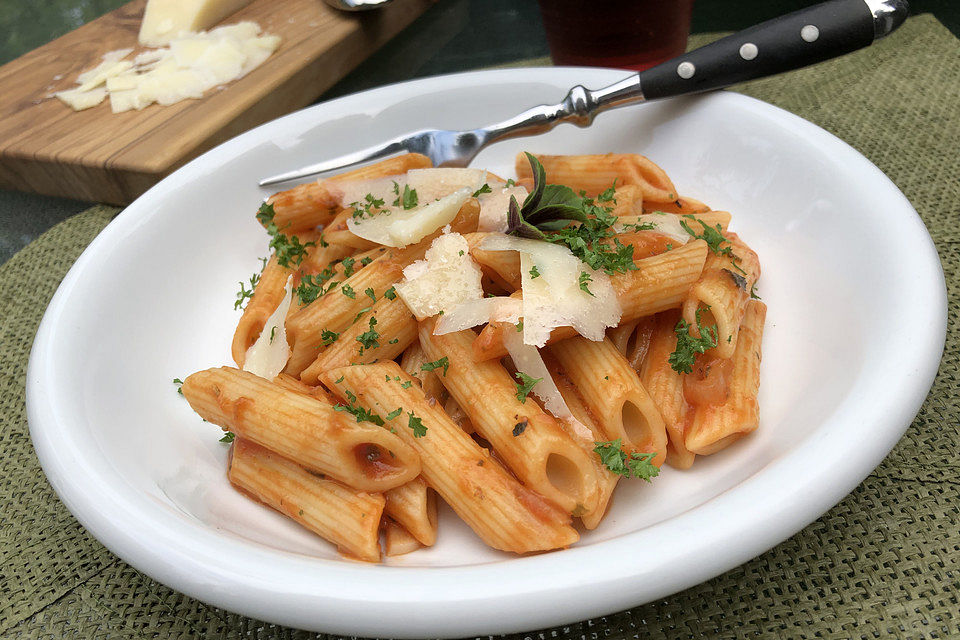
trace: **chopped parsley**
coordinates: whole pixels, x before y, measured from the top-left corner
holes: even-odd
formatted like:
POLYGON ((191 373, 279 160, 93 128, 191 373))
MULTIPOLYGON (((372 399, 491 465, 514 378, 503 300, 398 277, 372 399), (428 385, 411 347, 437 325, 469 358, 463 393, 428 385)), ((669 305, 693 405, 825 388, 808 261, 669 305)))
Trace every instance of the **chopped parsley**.
POLYGON ((425 436, 427 432, 427 427, 422 424, 422 419, 418 417, 412 412, 407 412, 409 417, 408 423, 408 427, 413 430, 413 438, 419 438, 425 436))
POLYGON ((701 337, 694 337, 689 333, 690 325, 684 319, 680 319, 674 329, 677 336, 677 342, 675 350, 670 354, 668 361, 672 369, 679 373, 687 374, 691 373, 697 355, 705 353, 708 349, 718 346, 718 328, 716 324, 704 328, 701 323, 701 308, 696 311, 696 323, 701 337))
POLYGON ((406 389, 413 385, 411 380, 408 380, 403 382, 400 386, 402 389, 406 389))
POLYGON ((445 356, 437 360, 431 362, 427 362, 421 365, 421 371, 429 372, 442 367, 444 377, 446 377, 449 365, 449 360, 447 356, 445 356))
POLYGON ((262 203, 255 217, 266 227, 267 233, 272 237, 269 246, 274 252, 279 265, 286 268, 300 264, 305 256, 308 248, 315 245, 315 242, 301 243, 297 236, 286 236, 277 226, 275 220, 275 211, 272 204, 262 203))
POLYGON ((274 340, 277 327, 273 326, 270 333, 269 339, 269 343, 272 344, 274 340))
POLYGON ((394 186, 394 193, 398 194, 398 196, 393 203, 394 206, 401 206, 405 210, 414 209, 418 204, 418 196, 415 189, 410 189, 409 185, 404 185, 403 191, 401 194, 399 190, 399 186, 395 181, 394 186))
POLYGON ((351 299, 356 299, 356 294, 352 287, 348 284, 344 284, 341 288, 341 292, 347 297, 351 299))
POLYGON ((616 205, 615 193, 616 185, 616 178, 613 184, 602 192, 597 196, 597 202, 611 202, 616 205))
POLYGON ((387 420, 392 420, 400 416, 403 411, 402 407, 398 407, 398 408, 391 412, 386 415, 385 418, 387 420))
POLYGON ((492 192, 490 185, 486 183, 471 195, 475 198, 483 194, 492 192))
POLYGON ((347 256, 341 260, 341 264, 344 269, 344 277, 350 277, 354 272, 354 267, 356 260, 352 257, 347 256))
POLYGON ((384 426, 385 422, 381 416, 372 411, 356 405, 356 396, 347 390, 346 395, 350 404, 345 405, 341 404, 334 405, 333 409, 337 411, 349 413, 355 417, 358 423, 363 421, 370 422, 379 426, 384 426))
POLYGON ((307 274, 302 277, 298 286, 294 291, 301 305, 306 305, 312 302, 334 288, 339 282, 336 281, 330 282, 329 287, 324 290, 324 285, 337 274, 331 268, 326 268, 318 274, 314 275, 307 274))
POLYGON ((235 434, 231 431, 227 431, 219 440, 219 442, 226 443, 230 443, 234 442, 235 438, 235 434))
POLYGON ((536 265, 533 265, 529 271, 532 280, 533 279, 537 278, 541 275, 538 270, 536 265))
POLYGON ((356 337, 356 341, 361 345, 359 353, 362 355, 364 351, 380 347, 379 339, 381 335, 373 328, 377 325, 377 320, 375 316, 371 316, 369 320, 369 330, 356 337))
POLYGON ((373 288, 368 287, 364 292, 373 302, 376 302, 376 299, 375 292, 373 288))
POLYGON ((596 441, 594 450, 599 456, 601 461, 611 472, 626 478, 635 477, 643 479, 649 482, 659 474, 659 468, 653 464, 652 460, 656 457, 656 453, 633 453, 628 456, 622 447, 622 440, 619 438, 612 441, 596 441))
POLYGON ((370 264, 373 260, 370 256, 364 256, 360 261, 361 266, 366 266, 370 264))
POLYGON ((384 297, 389 300, 393 300, 397 298, 397 296, 394 285, 392 286, 384 292, 384 297))
MULTIPOLYGON (((327 329, 324 329, 321 334, 322 345, 327 346, 338 340, 340 334, 327 329)), ((339 384, 340 380, 337 381, 339 384)))
POLYGON ((396 344, 400 341, 399 340, 398 338, 394 338, 387 343, 390 344, 396 344))
POLYGON ((522 332, 524 327, 523 320, 521 318, 515 326, 517 332, 522 332))
POLYGON ((521 383, 514 382, 516 389, 516 399, 522 403, 525 403, 527 396, 532 390, 534 386, 543 380, 543 378, 534 378, 522 372, 518 372, 514 375, 521 383))
POLYGON ((354 202, 349 205, 353 210, 352 217, 356 220, 361 220, 365 217, 372 217, 384 206, 385 201, 368 193, 365 197, 363 202, 354 202))
POLYGON ((579 284, 579 288, 593 297, 596 296, 590 290, 588 284, 592 282, 592 278, 589 273, 585 272, 581 272, 578 280, 579 284))
POLYGON ((341 375, 336 381, 335 379, 335 384, 339 384, 344 381, 345 376, 341 375))
POLYGON ((244 282, 239 282, 240 289, 236 295, 236 300, 234 304, 234 308, 235 310, 244 308, 247 301, 252 298, 256 287, 259 282, 260 277, 260 273, 255 273, 250 277, 249 282, 250 287, 248 291, 244 282))
POLYGON ((177 390, 178 394, 183 395, 182 388, 181 388, 183 384, 183 380, 179 378, 174 378, 172 382, 176 385, 177 385, 177 390))
POLYGON ((511 178, 506 180, 505 187, 508 188, 516 185, 516 181, 511 178))
POLYGON ((750 297, 750 298, 754 299, 761 300, 761 298, 756 292, 756 283, 755 283, 751 286, 750 297))
POLYGON ((722 226, 718 223, 715 227, 711 227, 702 220, 694 217, 693 215, 687 214, 681 217, 686 218, 699 223, 703 228, 703 232, 699 233, 690 227, 686 220, 680 219, 680 226, 694 239, 701 239, 706 242, 711 252, 717 255, 725 255, 730 257, 734 257, 729 241, 722 235, 722 226), (722 247, 725 242, 728 246, 722 247))
POLYGON ((366 306, 359 310, 359 311, 354 318, 351 323, 352 324, 356 323, 363 315, 373 308, 370 306, 366 306))

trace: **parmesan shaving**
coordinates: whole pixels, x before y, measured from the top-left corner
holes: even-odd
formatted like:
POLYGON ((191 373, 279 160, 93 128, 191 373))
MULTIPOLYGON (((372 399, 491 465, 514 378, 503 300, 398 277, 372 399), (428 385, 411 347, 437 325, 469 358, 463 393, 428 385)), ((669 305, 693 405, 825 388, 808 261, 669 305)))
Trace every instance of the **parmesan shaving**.
POLYGON ((508 209, 511 196, 516 197, 518 204, 522 204, 529 194, 523 186, 514 186, 500 189, 494 188, 491 193, 481 195, 478 199, 480 206, 478 231, 485 232, 496 232, 505 233, 509 227, 508 222, 508 209))
POLYGON ((425 259, 415 262, 404 269, 404 280, 395 286, 396 291, 419 321, 441 312, 445 313, 466 302, 481 299, 483 295, 480 269, 469 255, 467 241, 458 233, 448 233, 435 239, 425 254, 425 259))
POLYGON ((407 210, 390 207, 366 219, 351 218, 347 220, 347 227, 354 235, 386 246, 401 247, 417 242, 453 220, 472 192, 467 188, 463 188, 439 199, 418 207, 407 210))
POLYGON ((496 234, 492 234, 483 240, 478 248, 495 251, 511 250, 520 252, 523 299, 523 315, 524 320, 523 343, 543 347, 554 327, 571 326, 582 336, 595 341, 602 340, 606 329, 618 325, 621 315, 621 309, 609 278, 605 273, 592 269, 581 261, 565 246, 541 241, 496 234), (590 278, 584 283, 590 293, 581 288, 582 273, 590 278), (535 266, 539 276, 534 278, 531 274, 535 266))
POLYGON ((171 42, 169 48, 149 50, 138 55, 132 61, 123 60, 133 49, 125 49, 107 53, 97 67, 81 73, 77 78, 78 88, 54 94, 74 110, 93 107, 109 95, 112 112, 118 113, 134 109, 140 110, 154 103, 169 105, 188 98, 199 99, 208 90, 242 77, 264 62, 280 44, 279 36, 260 35, 260 26, 248 21, 216 28, 207 33, 183 33, 171 42))
POLYGON ((480 169, 452 168, 429 168, 427 169, 412 169, 407 172, 407 182, 410 188, 416 190, 420 203, 424 204, 443 197, 461 189, 468 189, 471 195, 482 187, 487 179, 487 171, 480 169))
POLYGON ((285 285, 285 295, 277 308, 267 320, 259 337, 247 351, 245 356, 243 370, 267 379, 272 380, 284 369, 291 353, 286 337, 285 325, 286 317, 292 301, 292 275, 285 285))
POLYGON ((503 297, 492 297, 467 301, 444 313, 434 328, 434 335, 441 335, 466 329, 486 323, 501 322, 518 323, 522 312, 522 302, 519 298, 503 297))
POLYGON ((519 332, 504 331, 504 345, 513 362, 515 369, 533 378, 543 379, 532 387, 532 393, 538 397, 543 404, 543 408, 567 426, 578 437, 592 442, 594 438, 588 427, 575 418, 564 399, 551 374, 537 348, 523 343, 519 332))

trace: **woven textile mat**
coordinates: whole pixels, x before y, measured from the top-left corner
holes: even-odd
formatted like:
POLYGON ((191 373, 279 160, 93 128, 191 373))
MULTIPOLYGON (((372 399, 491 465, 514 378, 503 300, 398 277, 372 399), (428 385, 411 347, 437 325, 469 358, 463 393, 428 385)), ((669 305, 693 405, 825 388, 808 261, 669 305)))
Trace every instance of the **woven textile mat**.
MULTIPOLYGON (((960 638, 960 461, 958 354, 960 350, 957 310, 960 277, 960 43, 931 16, 911 18, 897 33, 867 50, 812 68, 741 87, 742 91, 797 113, 849 142, 891 177, 918 210, 936 242, 947 277, 950 311, 946 351, 933 390, 906 435, 878 469, 836 507, 792 538, 733 571, 660 601, 601 618, 516 637, 565 640, 607 638, 960 638)), ((0 592, 0 636, 22 638, 308 638, 313 634, 266 624, 202 604, 158 584, 116 558, 81 528, 54 494, 41 471, 29 439, 24 403, 25 370, 31 343, 44 309, 70 265, 117 211, 96 206, 56 226, 0 267, 0 592)), ((811 459, 809 473, 830 474, 811 459)), ((703 44, 711 36, 697 36, 691 44, 703 44)))

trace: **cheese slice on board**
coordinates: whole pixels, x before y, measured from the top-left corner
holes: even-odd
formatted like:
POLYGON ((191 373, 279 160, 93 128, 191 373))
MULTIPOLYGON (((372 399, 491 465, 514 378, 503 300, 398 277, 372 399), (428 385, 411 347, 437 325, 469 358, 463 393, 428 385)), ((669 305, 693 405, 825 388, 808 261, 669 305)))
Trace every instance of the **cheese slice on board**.
POLYGON ((138 39, 141 44, 149 46, 165 45, 178 37, 181 32, 187 32, 204 30, 249 4, 253 0, 148 0, 138 39))

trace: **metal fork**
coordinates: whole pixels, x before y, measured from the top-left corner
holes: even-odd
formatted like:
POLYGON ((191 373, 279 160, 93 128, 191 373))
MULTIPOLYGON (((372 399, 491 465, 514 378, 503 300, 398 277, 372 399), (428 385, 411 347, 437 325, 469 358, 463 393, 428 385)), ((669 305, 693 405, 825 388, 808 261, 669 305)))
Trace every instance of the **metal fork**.
POLYGON ((889 34, 903 23, 909 11, 907 0, 831 0, 762 23, 599 89, 590 90, 579 85, 572 88, 560 103, 533 107, 506 121, 467 131, 424 130, 402 135, 379 145, 260 180, 260 187, 337 170, 404 152, 417 152, 429 157, 434 166, 466 167, 485 146, 504 139, 541 134, 566 121, 587 128, 598 113, 620 106, 721 88, 743 81, 764 77, 810 65, 860 49, 889 34))

